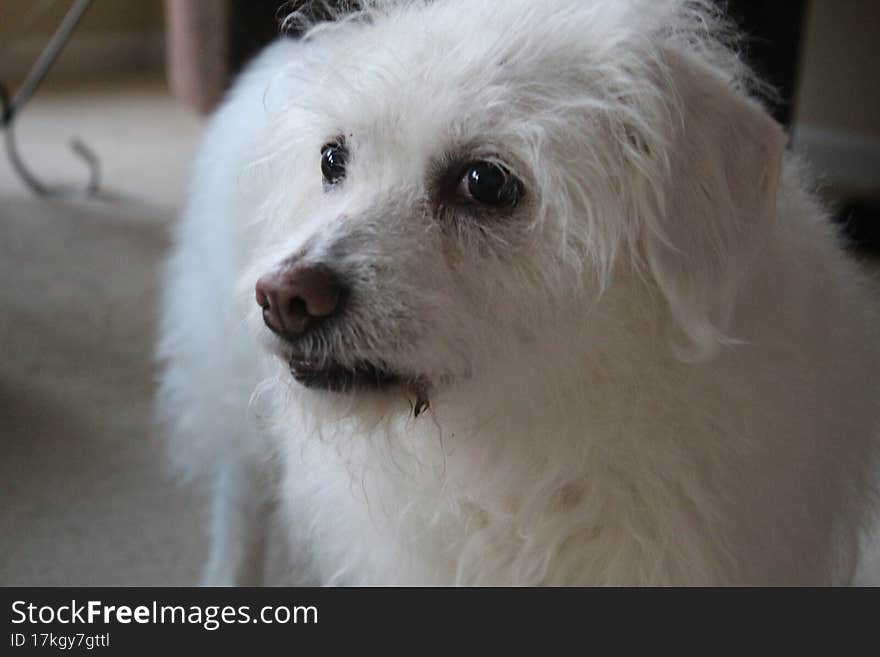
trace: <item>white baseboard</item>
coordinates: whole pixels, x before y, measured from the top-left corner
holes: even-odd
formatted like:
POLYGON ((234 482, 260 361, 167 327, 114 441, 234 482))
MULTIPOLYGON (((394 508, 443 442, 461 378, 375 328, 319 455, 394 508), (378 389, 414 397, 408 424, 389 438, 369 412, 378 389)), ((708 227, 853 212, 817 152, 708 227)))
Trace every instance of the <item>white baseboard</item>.
POLYGON ((811 125, 795 124, 792 134, 792 149, 803 156, 825 184, 850 190, 880 193, 880 137, 811 125))
MULTIPOLYGON (((76 33, 64 49, 52 69, 53 78, 76 78, 86 75, 99 75, 148 70, 161 71, 164 65, 165 51, 165 41, 163 32, 148 33, 91 34, 85 33, 76 33)), ((46 45, 47 39, 27 38, 4 44, 0 61, 0 80, 8 86, 20 81, 33 64, 46 45)))

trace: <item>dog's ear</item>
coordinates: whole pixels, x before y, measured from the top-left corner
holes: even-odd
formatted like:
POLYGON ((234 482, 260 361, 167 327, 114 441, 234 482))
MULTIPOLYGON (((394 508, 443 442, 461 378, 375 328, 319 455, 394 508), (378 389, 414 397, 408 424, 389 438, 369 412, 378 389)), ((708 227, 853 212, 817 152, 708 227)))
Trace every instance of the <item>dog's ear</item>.
POLYGON ((727 338, 726 331, 734 304, 744 278, 774 219, 776 196, 786 139, 783 130, 756 102, 737 93, 715 70, 683 53, 669 50, 664 54, 665 80, 672 83, 676 106, 674 132, 668 148, 668 176, 657 226, 647 232, 644 244, 647 263, 674 316, 688 338, 690 356, 708 355, 727 338))

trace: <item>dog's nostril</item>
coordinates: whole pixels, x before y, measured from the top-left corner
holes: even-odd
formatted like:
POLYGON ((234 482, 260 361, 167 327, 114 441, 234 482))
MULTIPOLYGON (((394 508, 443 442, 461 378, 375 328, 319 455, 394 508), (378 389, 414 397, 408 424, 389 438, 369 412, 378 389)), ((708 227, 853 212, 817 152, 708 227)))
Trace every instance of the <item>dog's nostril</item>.
POLYGON ((329 268, 322 265, 296 267, 290 274, 289 278, 290 292, 303 303, 307 315, 316 318, 327 317, 335 312, 339 303, 339 299, 342 286, 339 277, 329 268))
POLYGON ((305 319, 310 316, 305 300, 297 296, 292 298, 289 303, 288 312, 292 318, 301 319, 305 319))

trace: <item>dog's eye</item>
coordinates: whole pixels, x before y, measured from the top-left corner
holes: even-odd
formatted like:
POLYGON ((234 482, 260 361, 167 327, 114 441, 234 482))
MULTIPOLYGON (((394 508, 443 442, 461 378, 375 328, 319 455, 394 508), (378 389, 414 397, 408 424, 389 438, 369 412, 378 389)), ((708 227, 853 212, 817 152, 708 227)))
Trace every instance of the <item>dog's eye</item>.
POLYGON ((334 185, 345 177, 348 152, 344 145, 339 142, 332 142, 322 147, 322 156, 321 167, 324 184, 330 186, 334 185))
POLYGON ((487 161, 481 161, 470 164, 466 169, 461 184, 465 196, 482 205, 494 208, 512 208, 517 204, 522 194, 522 184, 506 168, 499 164, 487 161))

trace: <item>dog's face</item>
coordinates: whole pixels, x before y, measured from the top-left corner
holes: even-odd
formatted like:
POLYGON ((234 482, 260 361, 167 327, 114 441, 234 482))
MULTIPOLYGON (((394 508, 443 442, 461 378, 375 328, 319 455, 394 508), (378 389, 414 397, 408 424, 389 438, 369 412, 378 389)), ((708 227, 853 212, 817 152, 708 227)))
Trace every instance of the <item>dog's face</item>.
MULTIPOLYGON (((250 280, 257 283, 256 309, 272 336, 271 347, 285 359, 294 378, 309 387, 347 391, 406 383, 423 390, 491 370, 494 364, 553 342, 583 339, 594 299, 619 276, 621 260, 645 263, 673 307, 678 302, 697 324, 710 310, 699 306, 702 292, 685 289, 698 274, 714 285, 715 268, 680 260, 679 244, 662 247, 678 229, 666 215, 683 193, 673 188, 676 176, 703 188, 711 212, 739 221, 739 199, 731 199, 728 170, 746 164, 766 131, 742 98, 719 116, 693 119, 679 97, 696 84, 699 115, 725 106, 700 96, 705 89, 721 90, 726 104, 734 94, 707 72, 672 58, 663 61, 661 50, 614 42, 622 37, 626 13, 605 2, 586 12, 583 3, 560 2, 552 19, 541 2, 452 2, 417 3, 318 32, 302 49, 302 59, 288 72, 297 96, 278 115, 272 129, 272 159, 284 163, 263 210, 266 216, 250 280), (705 144, 732 131, 745 145, 705 144), (684 81, 673 91, 665 87, 677 75, 684 81)), ((760 206, 776 178, 762 156, 754 190, 760 206)), ((716 241, 725 229, 696 227, 716 241)), ((708 244, 723 259, 727 243, 708 244)), ((690 211, 675 220, 689 222, 690 211)))

